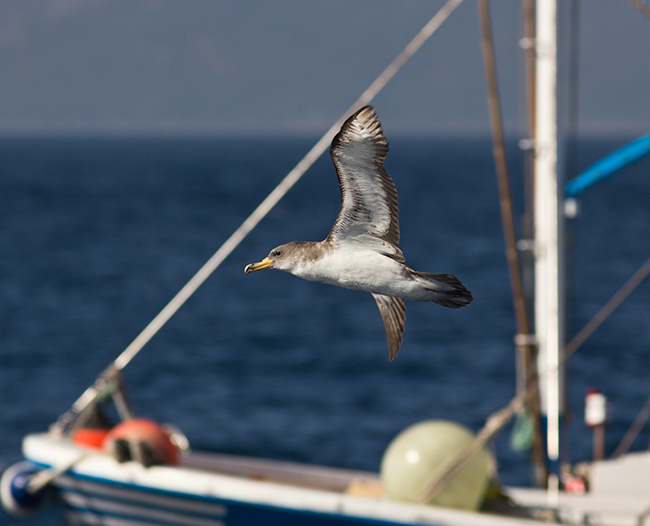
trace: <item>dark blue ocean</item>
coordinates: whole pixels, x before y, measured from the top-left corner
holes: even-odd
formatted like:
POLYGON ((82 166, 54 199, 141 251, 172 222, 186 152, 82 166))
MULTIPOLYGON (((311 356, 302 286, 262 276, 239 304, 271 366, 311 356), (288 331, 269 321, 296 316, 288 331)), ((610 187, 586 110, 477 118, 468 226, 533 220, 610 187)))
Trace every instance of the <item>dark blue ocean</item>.
MULTIPOLYGON (((243 275, 245 264, 261 260, 273 246, 292 240, 322 240, 327 234, 339 208, 339 189, 330 159, 322 158, 124 371, 137 414, 177 425, 187 435, 193 448, 376 471, 385 447, 403 428, 423 419, 453 419, 478 431, 489 414, 507 404, 515 392, 514 320, 490 140, 434 140, 393 138, 386 166, 398 187, 401 209, 401 246, 410 266, 423 271, 454 273, 474 293, 475 301, 467 309, 451 310, 432 304, 409 303, 404 344, 396 361, 388 363, 384 331, 376 306, 368 294, 305 282, 276 270, 243 275)), ((314 143, 311 139, 67 139, 0 139, 0 468, 19 460, 21 439, 26 433, 46 430, 124 349, 231 234, 314 143)), ((575 334, 650 255, 650 160, 644 160, 586 193, 574 228, 571 330, 575 334)), ((569 361, 570 392, 569 458, 575 462, 591 457, 591 435, 582 422, 585 388, 595 385, 610 397, 612 416, 607 432, 607 453, 611 453, 650 394, 650 281, 644 282, 569 361)), ((528 454, 510 450, 510 426, 494 441, 500 476, 505 484, 529 485, 528 454)), ((584 168, 626 140, 579 142, 577 168, 584 168)), ((522 158, 514 143, 509 151, 514 196, 520 201, 522 158)), ((64 523, 53 510, 28 523, 52 526, 64 523)), ((650 435, 644 429, 633 448, 646 449, 650 435)), ((0 524, 15 524, 2 511, 0 524)))

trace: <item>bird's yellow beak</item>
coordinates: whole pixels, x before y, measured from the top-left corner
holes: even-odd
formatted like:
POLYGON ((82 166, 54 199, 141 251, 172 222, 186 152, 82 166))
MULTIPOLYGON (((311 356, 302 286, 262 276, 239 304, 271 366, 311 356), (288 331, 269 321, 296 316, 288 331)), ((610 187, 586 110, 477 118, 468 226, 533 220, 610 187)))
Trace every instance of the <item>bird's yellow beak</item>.
POLYGON ((271 268, 273 261, 267 257, 260 262, 247 265, 244 270, 245 274, 252 272, 269 268, 271 268))

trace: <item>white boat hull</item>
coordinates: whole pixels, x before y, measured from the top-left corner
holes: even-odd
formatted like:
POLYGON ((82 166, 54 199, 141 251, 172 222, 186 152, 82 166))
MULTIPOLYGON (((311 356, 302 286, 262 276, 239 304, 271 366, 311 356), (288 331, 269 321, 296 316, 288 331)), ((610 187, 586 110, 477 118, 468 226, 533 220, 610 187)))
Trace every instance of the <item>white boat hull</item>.
MULTIPOLYGON (((64 474, 54 480, 58 500, 69 523, 75 525, 141 526, 149 525, 184 526, 318 525, 350 524, 487 526, 531 524, 531 521, 493 515, 393 502, 383 497, 363 497, 346 494, 344 490, 353 480, 376 481, 377 476, 373 474, 313 466, 215 455, 205 453, 193 454, 180 466, 155 466, 146 468, 136 462, 118 463, 111 457, 99 451, 83 458, 64 474), (223 466, 228 473, 214 471, 217 465, 223 466)), ((23 445, 25 458, 43 469, 67 464, 88 451, 69 442, 46 434, 35 434, 26 436, 23 445)))

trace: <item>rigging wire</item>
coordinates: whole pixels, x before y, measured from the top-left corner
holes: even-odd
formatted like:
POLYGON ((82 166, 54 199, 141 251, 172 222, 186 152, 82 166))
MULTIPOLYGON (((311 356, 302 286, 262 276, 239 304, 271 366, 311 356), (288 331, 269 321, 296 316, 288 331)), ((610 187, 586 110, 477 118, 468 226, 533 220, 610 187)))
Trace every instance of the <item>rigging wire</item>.
MULTIPOLYGON (((426 482, 418 498, 419 503, 428 502, 454 479, 480 449, 502 429, 507 425, 517 412, 522 410, 526 398, 536 392, 540 378, 554 370, 539 371, 538 379, 534 379, 527 390, 521 392, 511 399, 508 405, 490 415, 472 443, 456 455, 446 466, 444 470, 435 472, 431 478, 426 482)), ((597 313, 592 319, 564 348, 557 365, 558 370, 569 358, 586 340, 650 273, 650 257, 634 274, 597 313)), ((650 415, 650 399, 635 421, 629 432, 630 436, 634 428, 638 427, 643 418, 647 419, 650 415)), ((626 433, 627 441, 632 442, 634 437, 630 439, 626 433)), ((623 440, 616 451, 623 446, 623 440)))
POLYGON ((580 94, 579 85, 580 33, 580 0, 571 0, 570 22, 571 26, 569 46, 569 62, 568 129, 568 138, 566 168, 568 175, 568 179, 577 176, 578 156, 579 92, 580 94))
POLYGON ((634 274, 610 299, 593 317, 571 340, 565 347, 561 356, 561 361, 566 361, 595 331, 621 304, 633 291, 650 273, 650 257, 634 274))
MULTIPOLYGON (((327 148, 349 114, 370 102, 443 23, 463 0, 448 0, 401 52, 311 149, 306 155, 287 175, 280 183, 190 280, 105 371, 114 370, 121 371, 165 324, 269 212, 322 154, 327 148)), ((96 398, 103 386, 96 382, 79 397, 70 410, 60 417, 55 428, 62 432, 69 422, 96 398)))
POLYGON ((650 8, 641 0, 628 0, 628 3, 634 7, 637 11, 649 21, 650 21, 650 8))
POLYGON ((355 102, 321 138, 307 154, 243 223, 208 261, 114 362, 113 366, 119 370, 123 369, 142 348, 228 256, 282 198, 327 148, 349 114, 370 102, 446 19, 463 0, 449 0, 424 27, 397 57, 362 94, 355 102))
POLYGON ((645 404, 626 433, 621 441, 612 454, 612 459, 618 458, 627 452, 629 448, 632 444, 647 421, 650 416, 650 399, 649 397, 645 404))

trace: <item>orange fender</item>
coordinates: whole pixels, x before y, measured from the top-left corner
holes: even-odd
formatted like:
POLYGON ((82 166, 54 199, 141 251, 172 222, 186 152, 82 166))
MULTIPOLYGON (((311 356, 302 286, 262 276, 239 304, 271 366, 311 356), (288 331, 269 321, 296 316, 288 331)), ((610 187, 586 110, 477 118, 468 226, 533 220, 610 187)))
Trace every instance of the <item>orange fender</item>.
POLYGON ((108 434, 103 444, 104 450, 110 453, 120 462, 135 460, 148 467, 155 464, 177 465, 179 461, 179 450, 171 441, 168 434, 160 424, 152 420, 144 418, 135 418, 123 422, 115 426, 108 434))
POLYGON ((98 449, 102 449, 106 438, 109 433, 109 429, 87 428, 80 428, 75 433, 73 439, 73 443, 80 446, 98 449))

